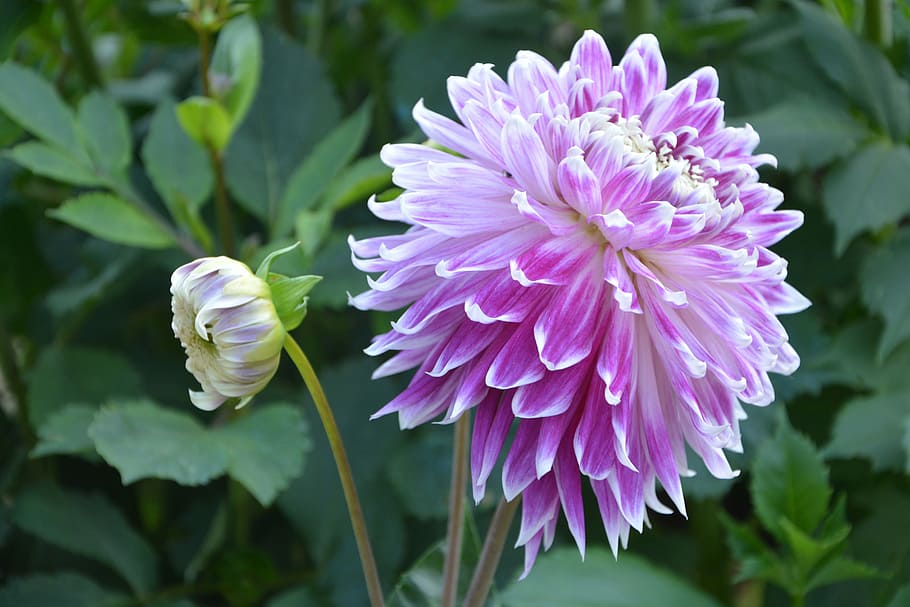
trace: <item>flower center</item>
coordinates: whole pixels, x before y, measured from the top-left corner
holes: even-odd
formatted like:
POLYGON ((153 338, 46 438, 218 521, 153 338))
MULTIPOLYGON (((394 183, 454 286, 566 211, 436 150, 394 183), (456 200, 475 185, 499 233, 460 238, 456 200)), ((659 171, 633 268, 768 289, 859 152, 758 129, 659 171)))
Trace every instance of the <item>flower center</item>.
POLYGON ((196 311, 190 302, 181 297, 174 297, 174 307, 173 327, 176 334, 186 352, 188 369, 198 379, 204 376, 207 370, 217 366, 217 348, 212 339, 211 332, 208 333, 208 338, 204 338, 196 331, 195 324, 196 311))

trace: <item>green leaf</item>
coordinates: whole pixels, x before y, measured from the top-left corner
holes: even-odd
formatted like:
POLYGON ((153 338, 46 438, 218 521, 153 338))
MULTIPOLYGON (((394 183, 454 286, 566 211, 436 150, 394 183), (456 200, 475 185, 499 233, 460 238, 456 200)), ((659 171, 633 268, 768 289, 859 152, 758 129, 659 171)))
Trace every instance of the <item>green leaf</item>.
POLYGON ((889 603, 887 607, 910 607, 910 584, 903 585, 889 603))
POLYGON ((44 423, 38 429, 38 443, 29 454, 33 457, 58 454, 94 454, 94 445, 88 434, 88 429, 97 411, 97 406, 83 404, 69 404, 50 415, 44 423))
POLYGON ((335 128, 330 134, 317 144, 291 176, 281 201, 271 233, 273 237, 280 237, 290 233, 294 226, 298 212, 312 209, 336 176, 354 157, 362 145, 369 128, 372 103, 368 101, 363 104, 360 109, 335 128))
POLYGON ((445 433, 420 431, 416 439, 403 444, 390 458, 388 476, 392 487, 400 498, 406 512, 420 519, 444 519, 448 511, 448 498, 452 459, 452 433, 445 433))
POLYGON ((262 76, 256 97, 245 120, 234 135, 225 156, 226 179, 231 192, 242 206, 268 226, 274 225, 288 178, 314 145, 324 137, 339 120, 340 109, 321 63, 301 46, 276 31, 270 31, 264 36, 262 76))
POLYGON ((142 158, 146 169, 156 189, 175 216, 181 204, 197 211, 212 193, 214 179, 209 159, 205 151, 186 135, 177 120, 175 104, 172 100, 167 100, 158 106, 150 122, 148 135, 142 148, 142 158))
POLYGON ((82 160, 68 152, 37 141, 31 141, 17 145, 6 153, 16 162, 36 174, 69 184, 84 186, 90 186, 102 184, 102 180, 87 163, 87 160, 82 160))
POLYGON ((199 144, 205 147, 210 147, 219 152, 223 150, 230 140, 234 126, 227 110, 216 100, 205 97, 195 96, 180 102, 176 107, 178 121, 186 133, 199 144))
POLYGON ((825 515, 832 492, 828 479, 828 472, 813 444, 804 436, 793 429, 784 417, 772 440, 763 445, 756 455, 751 468, 752 477, 750 490, 756 513, 764 526, 778 538, 785 537, 779 521, 785 517, 803 532, 812 533, 825 515))
POLYGON ((230 457, 222 444, 190 415, 167 409, 146 400, 128 402, 117 402, 101 409, 89 429, 89 433, 99 454, 112 466, 119 471, 124 485, 144 478, 161 478, 171 480, 183 485, 201 485, 224 473, 230 462, 230 457))
POLYGON ((54 485, 42 484, 29 486, 17 498, 13 515, 14 522, 19 528, 32 534, 49 543, 105 564, 118 573, 130 586, 135 593, 146 593, 156 586, 156 569, 155 554, 143 538, 132 529, 122 514, 100 495, 64 491, 54 485))
POLYGON ((798 528, 784 516, 779 521, 784 540, 795 558, 796 563, 801 575, 800 579, 805 583, 811 571, 826 558, 841 548, 848 535, 850 530, 849 526, 842 527, 839 532, 826 538, 816 539, 798 528))
POLYGON ((299 326, 305 317, 307 310, 307 295, 323 277, 313 275, 292 277, 279 277, 274 280, 270 279, 269 283, 275 307, 281 321, 287 331, 291 331, 299 326))
POLYGON ((910 281, 906 281, 907 269, 910 265, 910 230, 903 229, 883 247, 877 249, 867 256, 860 275, 861 287, 860 292, 867 307, 885 320, 885 328, 879 345, 877 354, 880 361, 885 359, 895 348, 898 344, 910 337, 910 281))
POLYGON ((738 570, 733 581, 740 582, 750 580, 768 580, 785 587, 789 581, 783 567, 782 559, 766 545, 753 529, 747 526, 734 521, 724 514, 720 520, 727 532, 726 540, 731 551, 739 562, 738 570))
POLYGON ((366 201, 372 194, 386 190, 392 186, 391 169, 383 163, 378 154, 374 154, 356 161, 341 172, 325 190, 323 207, 340 210, 354 203, 366 201))
POLYGON ((672 574, 631 553, 623 553, 617 560, 607 551, 600 548, 589 549, 583 562, 575 548, 560 548, 539 556, 533 570, 525 580, 511 584, 502 595, 503 607, 552 607, 556 605, 568 607, 665 607, 671 599, 673 607, 720 607, 718 602, 672 574))
MULTIPOLYGON (((428 550, 402 575, 386 603, 387 607, 427 607, 441 604, 442 597, 444 564, 448 543, 444 540, 435 544, 428 550)), ((480 555, 481 545, 469 507, 465 513, 465 520, 459 568, 458 585, 456 596, 456 604, 461 604, 462 600, 467 592, 480 555)))
POLYGON ((243 417, 215 432, 214 437, 229 455, 228 473, 247 488, 264 507, 270 505, 281 491, 287 488, 290 481, 302 473, 305 454, 312 448, 306 423, 299 408, 289 404, 277 404, 256 407, 243 417))
POLYGON ((852 399, 838 412, 831 433, 831 439, 824 451, 826 457, 863 457, 869 459, 876 470, 899 470, 905 468, 906 456, 902 441, 904 437, 904 421, 910 414, 910 391, 889 391, 880 394, 852 399))
POLYGON ((108 95, 97 92, 92 92, 81 100, 78 111, 78 122, 87 142, 89 151, 96 164, 115 173, 123 170, 131 163, 132 145, 128 119, 123 109, 108 95))
POLYGON ((0 607, 115 607, 124 601, 125 597, 113 593, 99 586, 93 581, 75 573, 57 573, 52 575, 43 574, 31 575, 27 577, 13 578, 7 585, 0 589, 0 607))
POLYGON ((170 247, 175 245, 174 237, 158 224, 129 203, 111 194, 96 192, 92 192, 66 201, 59 208, 48 211, 49 216, 81 229, 99 238, 124 245, 153 249, 170 247))
POLYGON ((250 15, 243 15, 232 19, 226 24, 219 34, 213 55, 209 74, 216 97, 230 114, 232 125, 239 125, 244 118, 254 97, 259 80, 262 58, 262 41, 255 21, 250 15))
POLYGON ((302 586, 285 591, 266 603, 265 607, 318 607, 322 604, 317 600, 316 595, 312 589, 306 586, 302 586))
POLYGON ((860 124, 844 109, 823 103, 819 103, 817 99, 796 98, 786 100, 757 114, 746 117, 744 121, 753 125, 761 138, 759 151, 772 153, 777 157, 780 167, 790 171, 819 168, 836 159, 848 156, 862 140, 870 135, 868 130, 860 124))
POLYGON ((334 209, 321 209, 314 211, 303 210, 297 213, 295 225, 295 236, 300 243, 305 254, 311 256, 318 250, 330 232, 334 215, 334 209))
POLYGON ((823 586, 839 582, 850 580, 884 577, 878 570, 868 565, 845 556, 837 556, 822 565, 808 580, 807 591, 823 586))
POLYGON ((831 170, 825 177, 822 201, 828 215, 835 227, 835 251, 841 255, 854 237, 868 230, 876 230, 899 220, 910 212, 910 197, 906 196, 910 188, 910 148, 903 144, 893 144, 885 140, 876 140, 864 147, 831 170))
POLYGON ((104 350, 80 347, 56 347, 41 351, 35 364, 26 376, 30 421, 34 427, 41 427, 52 413, 71 403, 99 404, 110 398, 135 396, 141 393, 141 378, 124 358, 104 350))
POLYGON ((64 103, 51 85, 44 78, 34 71, 11 62, 0 65, 0 109, 16 122, 33 134, 63 150, 78 154, 82 150, 76 129, 76 121, 70 108, 64 103))
POLYGON ((819 7, 803 2, 795 3, 801 15, 802 26, 805 32, 806 44, 818 67, 828 75, 858 105, 873 118, 880 127, 896 141, 904 140, 910 132, 910 87, 896 72, 883 53, 845 28, 834 18, 819 7))

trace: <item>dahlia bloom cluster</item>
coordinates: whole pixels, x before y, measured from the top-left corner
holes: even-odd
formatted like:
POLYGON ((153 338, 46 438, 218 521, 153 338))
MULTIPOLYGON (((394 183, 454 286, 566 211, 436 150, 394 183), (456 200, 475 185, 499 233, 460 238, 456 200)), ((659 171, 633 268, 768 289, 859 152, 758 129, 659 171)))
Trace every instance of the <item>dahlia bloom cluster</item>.
POLYGON ((783 194, 758 180, 757 166, 774 162, 773 156, 752 154, 760 139, 752 129, 725 126, 716 72, 706 66, 667 89, 665 64, 654 36, 637 37, 616 66, 601 36, 589 30, 559 70, 534 52, 519 52, 504 81, 489 65, 476 64, 466 76, 448 79, 449 98, 460 123, 416 105, 412 115, 435 146, 400 144, 386 146, 381 153, 403 193, 391 202, 369 201, 375 216, 412 225, 404 234, 350 242, 356 267, 380 275, 350 302, 359 309, 406 310, 366 351, 373 355, 398 351, 375 371, 376 378, 418 367, 409 387, 375 415, 397 413, 404 429, 436 419, 447 422, 474 410, 471 468, 475 500, 480 500, 512 427, 515 434, 503 463, 502 484, 506 499, 523 498, 519 544, 526 548, 526 574, 542 545, 549 548, 561 510, 582 553, 585 546, 582 477, 591 485, 613 553, 648 522, 647 510, 671 512, 658 498, 657 482, 680 513, 686 514, 680 477, 689 475, 687 444, 717 478, 735 477, 723 450, 741 451, 739 421, 746 417, 740 402, 767 406, 775 397, 767 372, 790 374, 800 363, 776 315, 803 310, 809 302, 786 282, 786 261, 767 249, 803 223, 799 211, 777 210, 783 194))

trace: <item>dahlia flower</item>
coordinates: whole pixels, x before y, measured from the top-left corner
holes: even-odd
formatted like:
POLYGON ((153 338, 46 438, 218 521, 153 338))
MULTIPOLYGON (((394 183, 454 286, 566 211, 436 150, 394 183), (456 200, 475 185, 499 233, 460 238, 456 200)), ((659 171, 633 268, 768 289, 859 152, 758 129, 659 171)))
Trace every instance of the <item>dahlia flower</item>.
POLYGON ((277 370, 286 333, 275 307, 269 285, 241 262, 225 257, 197 259, 178 268, 171 277, 172 308, 173 314, 172 328, 187 354, 186 368, 201 385, 202 391, 189 391, 191 402, 202 410, 213 410, 228 400, 241 406, 265 387, 277 370))
POLYGON ((654 36, 638 36, 616 66, 601 36, 588 30, 559 70, 535 53, 520 51, 504 80, 488 65, 476 64, 466 76, 448 79, 448 94, 460 124, 416 104, 413 117, 436 146, 389 144, 381 152, 403 194, 389 202, 368 202, 377 217, 412 225, 404 234, 350 242, 356 267, 381 276, 367 279, 371 289, 350 300, 358 309, 406 310, 388 332, 375 338, 367 354, 399 351, 376 370, 376 378, 418 367, 409 387, 375 415, 397 412, 403 429, 438 418, 447 423, 474 409, 471 467, 475 500, 479 500, 512 427, 515 433, 503 463, 502 486, 507 501, 523 495, 519 544, 525 547, 526 574, 542 545, 549 549, 561 510, 583 556, 585 544, 582 477, 590 483, 613 552, 648 521, 647 510, 670 513, 658 497, 657 482, 681 514, 686 513, 680 477, 689 475, 686 445, 720 478, 735 477, 723 450, 741 451, 739 421, 747 417, 740 403, 768 405, 775 396, 767 372, 790 374, 800 363, 776 315, 803 310, 810 303, 786 282, 786 261, 767 249, 803 223, 801 212, 778 209, 783 194, 758 180, 757 166, 776 162, 772 156, 752 154, 760 139, 751 127, 725 127, 716 71, 705 66, 667 89, 665 64, 654 36))

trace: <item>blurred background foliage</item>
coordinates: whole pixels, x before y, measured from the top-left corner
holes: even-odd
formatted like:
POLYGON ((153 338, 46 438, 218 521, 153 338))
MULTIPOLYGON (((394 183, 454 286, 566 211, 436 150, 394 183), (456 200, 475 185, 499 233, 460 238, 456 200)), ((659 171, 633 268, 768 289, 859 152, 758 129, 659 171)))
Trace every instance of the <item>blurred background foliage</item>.
MULTIPOLYGON (((638 32, 653 31, 662 43, 672 82, 704 64, 717 67, 729 124, 752 123, 780 164, 761 173, 807 216, 805 225, 777 248, 791 263, 791 282, 815 302, 810 310, 785 321, 804 364, 792 378, 775 378, 778 402, 768 409, 748 408, 745 455, 733 457, 743 474, 733 481, 714 481, 703 468, 685 482, 690 518, 653 516, 651 528, 614 562, 596 529, 596 506, 589 502, 589 551, 582 564, 565 529, 525 582, 514 582, 521 554, 507 549, 491 604, 505 606, 910 606, 910 134, 910 3, 889 0, 755 1, 709 0, 255 0, 242 5, 212 0, 3 0, 0 7, 0 276, 0 607, 353 606, 367 604, 353 541, 325 438, 297 376, 285 364, 270 387, 237 419, 202 414, 189 406, 182 350, 170 331, 168 275, 192 256, 227 252, 253 265, 277 246, 301 240, 301 250, 280 260, 285 272, 323 274, 304 324, 295 333, 321 373, 350 451, 390 606, 433 605, 439 597, 452 432, 433 426, 402 434, 393 419, 368 419, 407 379, 368 380, 375 363, 359 352, 395 316, 348 310, 346 293, 365 289, 364 277, 350 266, 346 237, 385 233, 365 208, 369 194, 394 195, 389 172, 377 158, 385 141, 421 141, 409 111, 417 99, 448 114, 444 77, 465 72, 477 60, 506 66, 519 48, 534 49, 559 64, 584 28, 600 31, 617 57, 638 32), (218 226, 226 207, 233 220, 218 226)), ((462 580, 466 582, 499 490, 493 484, 485 501, 469 512, 462 580)))

